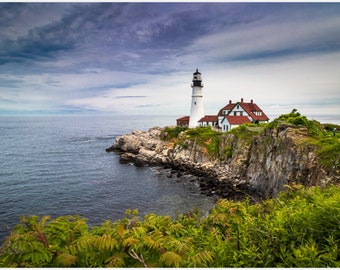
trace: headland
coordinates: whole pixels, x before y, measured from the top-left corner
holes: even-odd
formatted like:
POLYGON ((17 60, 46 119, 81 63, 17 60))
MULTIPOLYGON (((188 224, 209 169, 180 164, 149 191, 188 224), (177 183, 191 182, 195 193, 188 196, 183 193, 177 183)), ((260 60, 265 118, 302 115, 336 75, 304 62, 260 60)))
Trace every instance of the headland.
POLYGON ((340 154, 335 148, 340 146, 339 138, 333 135, 331 127, 323 125, 314 120, 309 120, 294 110, 289 114, 283 115, 268 124, 251 124, 243 125, 226 133, 215 131, 208 127, 187 128, 179 127, 151 128, 147 131, 137 131, 117 137, 115 143, 105 151, 109 152, 114 151, 119 154, 121 163, 132 163, 136 166, 159 166, 165 168, 171 168, 174 174, 190 174, 196 176, 203 194, 238 200, 249 198, 256 201, 274 197, 288 186, 298 184, 305 186, 324 186, 330 183, 339 183, 339 164, 340 154))

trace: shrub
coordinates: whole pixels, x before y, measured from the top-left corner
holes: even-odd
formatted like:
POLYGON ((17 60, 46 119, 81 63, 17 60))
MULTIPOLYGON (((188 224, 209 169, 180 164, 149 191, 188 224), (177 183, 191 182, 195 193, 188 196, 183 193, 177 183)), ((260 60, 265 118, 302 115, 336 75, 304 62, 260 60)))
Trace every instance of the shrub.
POLYGON ((248 143, 249 143, 252 141, 253 137, 262 133, 264 129, 264 126, 262 125, 263 124, 254 126, 254 124, 243 124, 238 127, 234 128, 228 132, 233 134, 239 138, 242 139, 248 143))
POLYGON ((232 156, 232 154, 233 150, 231 146, 227 145, 225 148, 225 155, 227 158, 231 158, 232 156))
POLYGON ((218 157, 219 153, 220 140, 221 132, 213 130, 210 126, 206 127, 199 127, 191 129, 186 130, 187 139, 193 140, 197 142, 200 145, 206 148, 209 154, 213 156, 218 157))
POLYGON ((267 128, 271 129, 277 127, 279 123, 285 123, 295 125, 295 126, 306 127, 310 136, 320 136, 318 137, 325 135, 324 129, 322 125, 317 121, 313 120, 309 120, 305 117, 307 116, 303 116, 296 110, 298 109, 294 109, 288 114, 283 114, 278 117, 271 122, 267 124, 267 128))
POLYGON ((340 196, 339 187, 333 186, 326 188, 315 187, 306 189, 299 185, 292 185, 275 199, 266 200, 260 204, 252 204, 247 200, 240 202, 225 200, 219 200, 207 216, 203 218, 198 210, 180 215, 174 220, 168 216, 159 216, 155 214, 148 214, 143 217, 138 217, 138 211, 127 210, 125 218, 114 222, 108 221, 89 230, 84 218, 68 216, 51 219, 47 216, 40 218, 34 216, 21 218, 21 222, 3 244, 0 253, 0 267, 154 267, 334 267, 340 267, 340 232, 339 228, 340 212, 339 206, 340 196))
POLYGON ((177 126, 175 127, 165 127, 163 131, 164 136, 165 134, 164 138, 168 140, 175 139, 178 137, 179 133, 188 129, 189 128, 177 126))
POLYGON ((339 138, 335 137, 328 137, 322 139, 317 142, 318 150, 317 149, 317 154, 320 160, 320 162, 328 171, 332 171, 334 173, 339 176, 340 174, 340 142, 339 138))

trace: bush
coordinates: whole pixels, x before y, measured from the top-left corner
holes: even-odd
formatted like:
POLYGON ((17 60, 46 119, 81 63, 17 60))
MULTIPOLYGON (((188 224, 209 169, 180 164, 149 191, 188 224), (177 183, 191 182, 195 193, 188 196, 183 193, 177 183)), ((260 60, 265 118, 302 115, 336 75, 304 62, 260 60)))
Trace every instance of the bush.
POLYGON ((299 185, 287 186, 288 191, 279 194, 278 198, 265 201, 260 204, 250 204, 249 201, 238 202, 219 200, 208 216, 202 217, 198 210, 180 215, 173 221, 171 217, 148 214, 142 218, 138 216, 138 210, 127 211, 124 219, 115 222, 107 221, 100 226, 89 229, 84 218, 68 216, 51 219, 47 217, 22 217, 21 222, 3 244, 0 253, 0 267, 151 267, 340 267, 339 259, 340 233, 339 227, 340 213, 339 205, 340 197, 339 187, 333 186, 324 189, 317 187, 306 189, 299 185))
POLYGON ((317 121, 313 120, 309 120, 305 117, 307 116, 303 116, 295 109, 294 109, 288 114, 283 114, 278 117, 271 122, 267 124, 267 128, 271 129, 276 127, 281 123, 291 124, 300 127, 306 127, 310 136, 315 136, 313 137, 320 136, 318 137, 325 135, 325 132, 323 126, 317 121))
POLYGON ((327 124, 323 124, 325 130, 329 132, 333 132, 334 128, 338 131, 340 131, 340 126, 335 124, 325 123, 327 124))
POLYGON ((221 132, 213 130, 210 126, 206 127, 199 127, 191 129, 188 129, 186 132, 187 137, 185 138, 196 141, 198 144, 206 148, 209 154, 213 156, 218 157, 219 155, 220 137, 222 134, 221 132))
POLYGON ((323 165, 328 171, 332 171, 335 175, 339 176, 340 174, 340 142, 339 138, 335 137, 329 137, 321 139, 317 142, 318 150, 317 149, 317 154, 320 160, 321 165, 323 165))
POLYGON ((258 125, 252 124, 243 124, 238 127, 234 128, 228 132, 233 134, 239 138, 244 140, 249 143, 250 143, 255 135, 258 135, 262 133, 264 129, 264 125, 262 123, 261 125, 257 124, 258 125))
POLYGON ((162 137, 165 138, 167 140, 176 139, 181 132, 186 130, 189 128, 177 126, 173 128, 171 127, 165 127, 163 131, 164 136, 162 137))

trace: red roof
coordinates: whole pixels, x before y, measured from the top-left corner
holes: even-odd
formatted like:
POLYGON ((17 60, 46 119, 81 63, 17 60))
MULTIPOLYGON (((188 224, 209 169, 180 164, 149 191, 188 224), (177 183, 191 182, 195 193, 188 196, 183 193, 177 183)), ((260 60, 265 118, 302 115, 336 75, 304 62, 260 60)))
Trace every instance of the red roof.
POLYGON ((205 116, 198 121, 199 122, 217 122, 218 120, 218 116, 214 115, 207 115, 205 116))
POLYGON ((251 123, 251 122, 247 116, 233 116, 227 115, 229 116, 225 116, 225 117, 230 124, 233 125, 238 125, 246 123, 251 123))
POLYGON ((189 118, 189 116, 186 116, 176 119, 176 121, 189 121, 190 116, 189 118))
POLYGON ((221 109, 220 110, 218 113, 218 116, 222 116, 223 115, 223 111, 226 110, 230 111, 233 107, 234 107, 235 103, 231 103, 231 100, 228 104, 221 109))
POLYGON ((220 110, 218 113, 218 116, 222 116, 224 115, 223 112, 224 110, 231 111, 235 106, 240 105, 243 109, 253 120, 254 121, 268 121, 269 119, 266 115, 259 107, 257 104, 253 103, 253 100, 250 101, 252 102, 243 102, 243 97, 240 102, 233 103, 232 104, 231 99, 228 104, 221 109, 220 110))
POLYGON ((240 102, 238 104, 247 112, 249 116, 253 118, 254 121, 268 121, 269 119, 266 115, 257 105, 257 104, 250 102, 252 103, 248 103, 240 102), (255 112, 259 112, 261 113, 260 115, 256 115, 255 112))

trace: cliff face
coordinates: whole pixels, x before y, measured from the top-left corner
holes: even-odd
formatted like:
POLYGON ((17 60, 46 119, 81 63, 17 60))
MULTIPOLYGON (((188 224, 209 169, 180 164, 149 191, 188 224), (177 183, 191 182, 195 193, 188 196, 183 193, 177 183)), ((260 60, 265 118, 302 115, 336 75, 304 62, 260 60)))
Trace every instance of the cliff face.
POLYGON ((295 183, 307 186, 320 185, 333 180, 318 162, 314 147, 302 141, 306 136, 308 131, 304 128, 298 128, 288 125, 280 125, 275 129, 269 129, 259 135, 252 136, 250 140, 242 138, 231 133, 220 135, 219 140, 219 156, 217 157, 208 153, 207 148, 192 139, 186 139, 185 133, 179 133, 178 140, 171 141, 165 140, 165 135, 163 128, 152 128, 147 132, 135 131, 130 134, 117 137, 115 143, 106 151, 114 151, 120 153, 120 161, 124 163, 131 162, 138 166, 150 165, 167 167, 182 172, 187 172, 201 176, 201 188, 209 186, 211 192, 224 197, 228 196, 231 190, 235 193, 250 195, 263 198, 276 196, 278 192, 284 189, 284 185, 295 183))
POLYGON ((278 192, 282 190, 286 184, 292 184, 293 182, 306 186, 321 185, 332 180, 321 166, 315 153, 315 148, 309 144, 303 142, 307 135, 307 129, 286 125, 279 125, 277 129, 267 130, 262 135, 253 137, 252 141, 248 145, 235 144, 236 150, 228 164, 231 170, 239 174, 246 179, 250 185, 267 197, 271 197, 276 196, 278 192))

